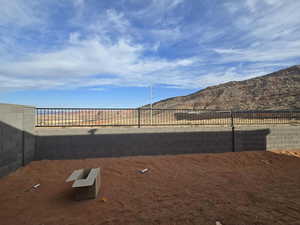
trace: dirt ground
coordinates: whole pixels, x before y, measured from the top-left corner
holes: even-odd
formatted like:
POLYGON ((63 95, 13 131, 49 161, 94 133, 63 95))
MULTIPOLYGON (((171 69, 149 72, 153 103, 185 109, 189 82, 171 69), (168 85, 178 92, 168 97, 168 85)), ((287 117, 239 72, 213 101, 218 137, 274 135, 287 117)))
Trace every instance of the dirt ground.
POLYGON ((114 158, 105 158, 78 160, 35 161, 30 164, 5 177, 0 179, 0 225, 7 225, 97 225, 116 224, 114 225, 161 224, 169 225, 204 224, 215 225, 218 220, 224 225, 295 225, 300 223, 300 153, 284 152, 280 154, 271 152, 245 152, 241 153, 207 154, 192 154, 188 155, 114 158), (100 196, 96 200, 78 201, 73 200, 74 194, 70 184, 64 181, 74 169, 89 167, 102 167, 100 196), (149 172, 140 175, 138 169, 150 168, 149 172), (40 183, 39 187, 35 189, 31 186, 40 183), (104 202, 100 199, 104 197, 108 200, 104 202))

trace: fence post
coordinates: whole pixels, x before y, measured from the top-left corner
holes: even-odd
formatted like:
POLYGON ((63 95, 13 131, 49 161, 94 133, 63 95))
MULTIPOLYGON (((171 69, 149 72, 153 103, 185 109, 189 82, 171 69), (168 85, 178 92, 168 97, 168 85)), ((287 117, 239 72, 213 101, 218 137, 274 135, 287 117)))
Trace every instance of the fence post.
POLYGON ((231 109, 230 113, 231 117, 231 121, 232 135, 232 152, 235 152, 235 133, 234 120, 233 113, 231 109))
POLYGON ((141 124, 141 115, 140 108, 138 108, 138 128, 140 128, 141 124))

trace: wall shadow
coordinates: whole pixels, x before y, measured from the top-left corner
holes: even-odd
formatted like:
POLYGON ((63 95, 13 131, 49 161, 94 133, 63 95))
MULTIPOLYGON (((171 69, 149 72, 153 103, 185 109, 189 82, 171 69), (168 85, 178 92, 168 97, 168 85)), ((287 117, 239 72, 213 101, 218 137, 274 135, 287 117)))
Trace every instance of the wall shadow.
MULTIPOLYGON (((50 159, 76 159, 100 157, 114 157, 131 156, 154 155, 168 155, 194 153, 214 153, 233 152, 233 147, 232 132, 230 131, 180 132, 152 133, 140 133, 100 134, 95 132, 95 130, 91 130, 85 135, 40 135, 36 137, 36 149, 35 160, 50 159)), ((266 151, 266 136, 270 133, 269 129, 257 129, 259 130, 235 131, 235 151, 266 151)))
POLYGON ((0 120, 0 177, 4 176, 13 171, 14 171, 20 167, 25 165, 29 163, 34 159, 35 149, 35 136, 32 134, 22 130, 14 127, 0 120))
POLYGON ((251 130, 245 131, 239 130, 235 130, 234 134, 235 136, 235 149, 237 152, 246 151, 257 151, 266 150, 267 141, 266 140, 266 136, 270 133, 270 129, 263 129, 261 130, 251 130))

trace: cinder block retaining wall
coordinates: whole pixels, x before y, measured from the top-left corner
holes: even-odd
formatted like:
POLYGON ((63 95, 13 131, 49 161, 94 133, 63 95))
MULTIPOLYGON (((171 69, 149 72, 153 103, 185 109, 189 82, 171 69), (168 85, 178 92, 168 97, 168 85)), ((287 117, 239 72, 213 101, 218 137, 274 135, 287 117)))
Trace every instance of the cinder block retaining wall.
POLYGON ((254 127, 254 126, 235 128, 234 133, 230 127, 222 127, 206 128, 202 127, 194 128, 190 127, 180 128, 171 127, 157 128, 38 128, 34 129, 35 116, 33 107, 0 104, 0 177, 33 160, 52 159, 69 159, 99 157, 114 157, 140 155, 174 154, 195 153, 216 153, 236 151, 296 150, 300 150, 300 126, 293 126, 283 125, 264 127, 254 127))
MULTIPOLYGON (((282 125, 272 125, 270 126, 265 126, 265 129, 269 132, 266 135, 266 150, 300 150, 300 126, 282 125)), ((250 132, 254 129, 258 129, 259 128, 250 126, 248 127, 244 127, 236 128, 235 136, 236 138, 236 149, 251 149, 255 150, 253 147, 259 145, 257 144, 263 140, 255 135, 249 136, 247 138, 247 131, 250 132)))
POLYGON ((180 128, 115 128, 113 129, 107 128, 95 130, 96 129, 76 128, 66 128, 64 129, 37 129, 37 149, 36 159, 58 159, 75 158, 98 157, 117 157, 122 156, 145 155, 172 154, 208 152, 226 152, 231 151, 232 147, 231 136, 231 128, 210 129, 180 128))
POLYGON ((214 128, 206 128, 202 127, 196 128, 174 128, 170 127, 164 128, 115 128, 111 129, 107 128, 102 129, 80 128, 70 128, 50 129, 40 128, 36 130, 37 138, 37 143, 36 160, 45 159, 58 159, 77 158, 100 157, 117 157, 122 156, 145 155, 177 154, 192 153, 216 153, 236 151, 255 151, 278 150, 300 150, 300 126, 292 126, 280 125, 282 126, 259 127, 235 128, 234 134, 231 128, 224 128, 220 127, 214 128))
POLYGON ((35 119, 35 114, 34 107, 17 105, 4 104, 0 104, 0 176, 3 176, 30 162, 34 159, 35 143, 35 138, 33 134, 35 119))

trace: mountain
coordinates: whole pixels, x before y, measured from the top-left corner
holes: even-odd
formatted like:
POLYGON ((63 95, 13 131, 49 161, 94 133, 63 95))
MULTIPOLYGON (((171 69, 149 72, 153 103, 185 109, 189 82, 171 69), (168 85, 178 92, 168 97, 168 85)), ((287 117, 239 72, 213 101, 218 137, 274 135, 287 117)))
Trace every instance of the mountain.
MULTIPOLYGON (((234 81, 214 86, 211 86, 189 95, 170 98, 152 104, 154 108, 176 108, 180 109, 184 108, 193 109, 220 110, 277 110, 300 109, 300 65, 296 65, 273 73, 258 77, 242 81, 234 81)), ((148 105, 144 107, 150 107, 148 105)))

